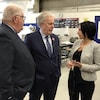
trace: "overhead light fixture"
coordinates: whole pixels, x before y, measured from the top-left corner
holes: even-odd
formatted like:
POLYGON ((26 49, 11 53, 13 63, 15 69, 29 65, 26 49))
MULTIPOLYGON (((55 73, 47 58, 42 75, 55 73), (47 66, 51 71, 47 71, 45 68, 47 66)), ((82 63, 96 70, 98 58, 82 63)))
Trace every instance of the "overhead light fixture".
POLYGON ((6 2, 0 2, 0 9, 1 7, 0 12, 3 12, 4 8, 8 5, 7 4, 6 2))

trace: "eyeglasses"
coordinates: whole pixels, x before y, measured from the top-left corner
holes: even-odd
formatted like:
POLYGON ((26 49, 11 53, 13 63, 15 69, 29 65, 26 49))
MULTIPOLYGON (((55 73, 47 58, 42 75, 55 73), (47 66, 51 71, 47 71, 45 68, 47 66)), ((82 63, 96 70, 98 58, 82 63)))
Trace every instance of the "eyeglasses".
POLYGON ((17 15, 16 16, 22 17, 24 21, 26 18, 25 16, 17 15))

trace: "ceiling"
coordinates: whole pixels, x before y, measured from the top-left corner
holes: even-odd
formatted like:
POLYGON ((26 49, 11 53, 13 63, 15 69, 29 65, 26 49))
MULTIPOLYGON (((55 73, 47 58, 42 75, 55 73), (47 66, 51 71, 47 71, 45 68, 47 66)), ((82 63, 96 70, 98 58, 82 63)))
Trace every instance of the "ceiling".
MULTIPOLYGON (((67 9, 68 11, 73 10, 71 11, 75 10, 76 12, 76 10, 80 11, 78 10, 82 11, 86 9, 87 12, 87 8, 88 9, 92 11, 94 10, 95 11, 100 11, 100 0, 34 0, 35 2, 35 4, 36 6, 34 7, 38 8, 38 5, 36 5, 36 3, 39 3, 40 11, 47 10, 64 10, 65 8, 65 12, 67 9)), ((23 11, 26 11, 26 9, 33 10, 33 2, 32 4, 33 0, 4 0, 0 0, 0 8, 4 8, 5 7, 1 4, 4 3, 8 3, 6 4, 10 3, 14 3, 17 4, 22 7, 23 11)), ((1 10, 3 9, 0 9, 0 12, 2 12, 1 10)))
POLYGON ((40 4, 40 11, 50 10, 51 11, 59 11, 60 12, 65 10, 66 13, 66 9, 68 12, 75 11, 80 11, 78 10, 83 11, 91 11, 89 10, 94 11, 100 11, 100 0, 39 0, 41 1, 40 4))
POLYGON ((30 0, 8 0, 10 1, 6 0, 0 0, 0 2, 4 2, 4 1, 8 2, 15 1, 32 1, 30 0))
POLYGON ((0 0, 0 8, 3 8, 1 9, 0 10, 0 12, 2 12, 6 5, 12 3, 18 4, 18 5, 22 7, 23 11, 25 12, 27 8, 29 3, 31 3, 29 2, 33 0, 0 0))

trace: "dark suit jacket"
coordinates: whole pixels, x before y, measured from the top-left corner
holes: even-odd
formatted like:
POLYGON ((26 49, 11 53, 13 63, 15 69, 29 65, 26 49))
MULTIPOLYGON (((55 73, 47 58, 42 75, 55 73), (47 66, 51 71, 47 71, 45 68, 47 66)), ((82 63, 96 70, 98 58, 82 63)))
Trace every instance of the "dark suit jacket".
POLYGON ((7 100, 7 98, 8 98, 13 95, 14 97, 21 98, 18 100, 20 100, 25 96, 26 92, 28 92, 31 88, 33 83, 34 77, 34 68, 35 64, 33 59, 29 51, 25 45, 21 40, 17 34, 11 28, 4 24, 3 23, 0 27, 0 98, 3 98, 1 100, 7 100), (6 99, 4 99, 5 97, 6 99))
POLYGON ((60 68, 61 61, 60 59, 59 44, 59 40, 57 36, 53 34, 50 35, 51 37, 53 48, 53 53, 51 57, 51 59, 49 56, 44 43, 41 35, 39 31, 36 31, 36 32, 29 34, 27 34, 25 38, 25 42, 31 53, 35 61, 36 65, 36 77, 39 78, 43 79, 49 76, 49 75, 53 75, 57 77, 59 77, 61 75, 60 68))

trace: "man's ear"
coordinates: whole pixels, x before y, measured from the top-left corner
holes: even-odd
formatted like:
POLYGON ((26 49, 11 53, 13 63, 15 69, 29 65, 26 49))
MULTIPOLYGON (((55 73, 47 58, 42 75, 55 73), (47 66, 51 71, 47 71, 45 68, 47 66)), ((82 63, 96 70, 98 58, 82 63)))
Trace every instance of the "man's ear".
POLYGON ((16 23, 18 22, 18 19, 15 15, 12 19, 13 22, 16 23))

